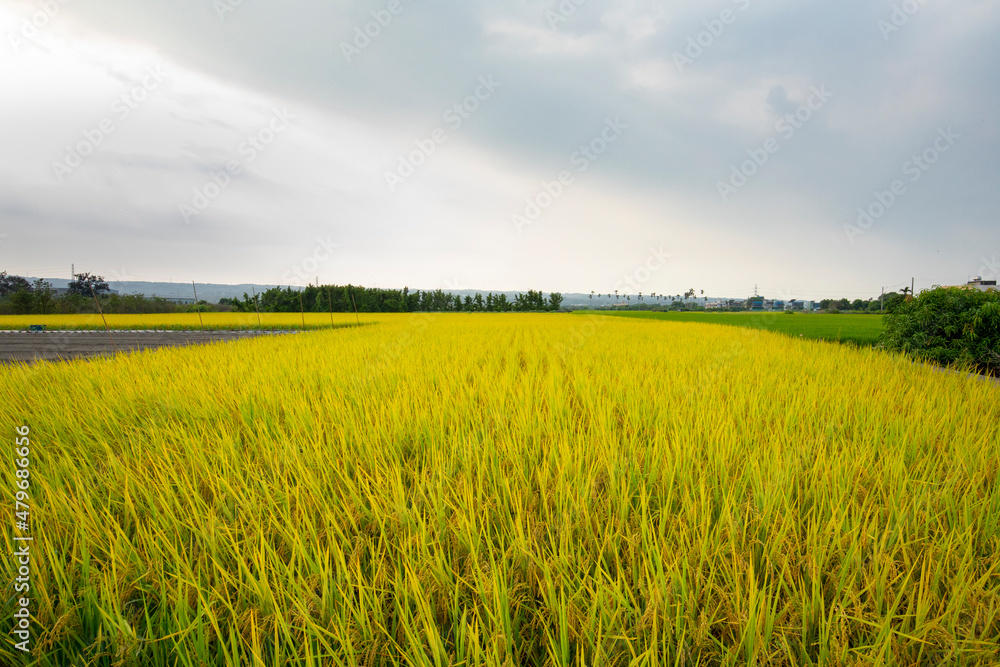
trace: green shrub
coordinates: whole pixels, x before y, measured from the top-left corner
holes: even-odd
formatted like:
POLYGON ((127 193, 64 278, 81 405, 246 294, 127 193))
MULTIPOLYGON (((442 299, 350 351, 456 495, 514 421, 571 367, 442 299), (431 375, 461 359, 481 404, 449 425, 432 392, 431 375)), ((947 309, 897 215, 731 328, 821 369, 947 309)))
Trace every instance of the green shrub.
POLYGON ((899 304, 895 311, 885 316, 885 329, 880 340, 885 349, 905 352, 919 359, 944 365, 969 366, 995 375, 1000 374, 1000 292, 992 291, 986 292, 958 287, 946 288, 938 287, 925 291, 910 301, 899 304))

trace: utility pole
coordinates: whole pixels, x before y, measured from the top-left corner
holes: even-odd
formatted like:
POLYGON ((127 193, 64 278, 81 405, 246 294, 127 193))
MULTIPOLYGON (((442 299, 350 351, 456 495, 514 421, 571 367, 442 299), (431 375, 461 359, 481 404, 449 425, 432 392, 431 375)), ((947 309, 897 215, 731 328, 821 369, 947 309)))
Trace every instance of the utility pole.
POLYGON ((883 285, 880 300, 880 313, 884 312, 884 287, 883 285))
POLYGON ((205 329, 204 328, 202 317, 200 309, 198 305, 198 300, 195 282, 192 280, 192 284, 194 292, 194 297, 195 301, 194 302, 195 308, 198 313, 199 319, 201 329, 205 329))
POLYGON ((251 285, 254 298, 255 308, 256 313, 258 321, 258 329, 262 329, 261 319, 259 309, 257 297, 255 290, 251 285))
POLYGON ((911 287, 910 293, 911 299, 914 295, 915 278, 911 276, 911 287))
POLYGON ((119 353, 112 334, 104 315, 92 284, 91 283, 90 289, 96 306, 102 318, 103 322, 112 344, 114 350, 116 354, 119 353))

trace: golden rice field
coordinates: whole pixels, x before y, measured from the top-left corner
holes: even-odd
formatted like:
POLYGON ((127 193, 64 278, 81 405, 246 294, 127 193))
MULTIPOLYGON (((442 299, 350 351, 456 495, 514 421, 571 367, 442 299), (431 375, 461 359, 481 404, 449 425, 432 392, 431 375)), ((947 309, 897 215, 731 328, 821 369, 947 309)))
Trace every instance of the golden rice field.
MULTIPOLYGON (((584 315, 379 315, 379 324, 100 359, 0 369, 0 424, 12 452, 16 426, 31 427, 33 665, 701 665, 1000 665, 1000 387, 875 352, 732 327, 584 315)), ((4 608, 0 664, 26 664, 13 645, 10 601, 4 608)), ((13 453, 0 473, 4 502, 14 512, 13 453)), ((4 579, 13 582, 17 567, 9 555, 0 560, 4 579)), ((10 530, 4 532, 4 554, 16 548, 10 530)))
MULTIPOLYGON (((42 324, 48 330, 85 329, 104 329, 105 321, 110 329, 254 329, 261 327, 268 329, 298 329, 307 328, 318 328, 356 324, 357 316, 353 313, 260 313, 260 321, 256 313, 224 312, 206 313, 180 313, 125 315, 107 314, 103 315, 98 314, 42 315, 0 315, 0 330, 25 330, 31 325, 42 324)), ((372 322, 381 319, 382 314, 364 314, 362 321, 372 322)))

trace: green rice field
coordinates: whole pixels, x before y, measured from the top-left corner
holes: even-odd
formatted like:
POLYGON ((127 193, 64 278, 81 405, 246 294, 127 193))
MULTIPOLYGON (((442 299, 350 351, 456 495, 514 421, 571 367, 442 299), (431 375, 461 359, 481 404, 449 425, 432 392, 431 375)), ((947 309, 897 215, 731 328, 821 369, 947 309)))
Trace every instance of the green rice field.
POLYGON ((765 312, 761 313, 721 312, 680 312, 603 311, 575 311, 579 314, 598 314, 645 319, 653 319, 677 322, 697 322, 755 328, 811 339, 845 342, 863 346, 875 346, 883 327, 883 316, 873 314, 833 314, 799 313, 792 314, 765 312))

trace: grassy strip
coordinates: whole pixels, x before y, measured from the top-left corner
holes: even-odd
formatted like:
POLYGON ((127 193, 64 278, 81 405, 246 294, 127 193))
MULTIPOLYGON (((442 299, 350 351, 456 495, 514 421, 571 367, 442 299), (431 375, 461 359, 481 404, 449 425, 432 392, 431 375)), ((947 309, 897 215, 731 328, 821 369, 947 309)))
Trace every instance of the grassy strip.
POLYGON ((850 343, 861 346, 875 346, 883 329, 883 319, 881 315, 850 314, 784 313, 726 313, 698 312, 682 313, 635 311, 601 311, 574 311, 578 315, 592 315, 596 314, 678 322, 698 322, 761 329, 804 338, 850 343))

